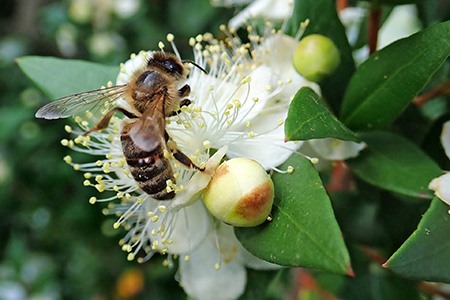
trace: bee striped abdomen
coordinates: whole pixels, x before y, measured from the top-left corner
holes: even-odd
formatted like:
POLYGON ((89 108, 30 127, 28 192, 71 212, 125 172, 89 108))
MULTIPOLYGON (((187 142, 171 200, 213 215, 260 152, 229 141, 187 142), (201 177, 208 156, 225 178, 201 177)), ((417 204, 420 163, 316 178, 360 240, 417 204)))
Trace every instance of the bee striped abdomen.
POLYGON ((164 149, 162 145, 158 145, 155 149, 149 152, 144 151, 135 145, 128 134, 122 134, 121 139, 123 151, 125 157, 131 174, 138 184, 141 189, 146 193, 159 200, 168 200, 174 198, 175 194, 173 191, 168 192, 166 188, 168 179, 175 183, 175 179, 173 175, 173 171, 169 161, 164 155, 164 149))

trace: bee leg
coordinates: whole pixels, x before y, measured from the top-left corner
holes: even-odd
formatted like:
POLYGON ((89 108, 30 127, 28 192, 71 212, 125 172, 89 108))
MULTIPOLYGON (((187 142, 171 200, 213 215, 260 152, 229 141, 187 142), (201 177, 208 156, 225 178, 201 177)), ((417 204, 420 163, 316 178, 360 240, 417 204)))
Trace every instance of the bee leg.
POLYGON ((186 98, 190 93, 191 89, 189 85, 186 84, 178 90, 178 94, 179 98, 186 98))
MULTIPOLYGON (((185 99, 181 100, 179 105, 180 107, 181 108, 181 107, 190 105, 192 102, 192 101, 188 99, 185 99)), ((173 111, 167 115, 169 116, 167 117, 171 117, 179 114, 180 112, 181 114, 181 109, 179 109, 175 111, 173 111)))
POLYGON ((173 156, 177 160, 181 163, 188 167, 193 168, 194 168, 200 171, 204 171, 206 169, 196 165, 189 157, 182 152, 176 149, 173 151, 171 151, 173 156))
POLYGON ((131 118, 136 117, 131 113, 119 107, 116 107, 111 110, 99 120, 97 124, 84 133, 83 136, 86 136, 91 133, 95 131, 99 131, 104 129, 108 127, 110 121, 116 111, 119 111, 123 113, 127 116, 131 118))
POLYGON ((165 132, 165 139, 167 143, 167 147, 172 154, 174 158, 184 165, 190 168, 194 168, 200 171, 204 171, 206 169, 196 165, 191 159, 177 148, 175 143, 173 141, 169 141, 170 139, 169 135, 168 134, 166 130, 165 132))

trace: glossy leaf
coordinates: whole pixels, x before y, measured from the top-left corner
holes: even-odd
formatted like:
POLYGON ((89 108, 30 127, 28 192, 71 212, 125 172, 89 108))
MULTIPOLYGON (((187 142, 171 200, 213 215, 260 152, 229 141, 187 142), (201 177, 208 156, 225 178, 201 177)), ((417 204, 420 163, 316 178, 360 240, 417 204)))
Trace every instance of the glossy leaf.
POLYGON ((423 217, 416 230, 400 248, 392 255, 384 266, 398 274, 407 278, 418 280, 435 281, 450 283, 450 223, 449 206, 437 198, 434 198, 430 207, 423 217))
POLYGON ((321 34, 330 38, 338 48, 340 53, 340 65, 333 75, 323 80, 320 84, 324 96, 329 102, 333 110, 337 111, 339 107, 347 85, 352 75, 355 70, 355 66, 352 54, 352 50, 348 42, 344 27, 341 22, 337 14, 335 5, 333 1, 325 0, 295 0, 294 12, 290 22, 291 30, 290 34, 295 35, 299 29, 299 23, 309 19, 309 24, 305 30, 303 36, 314 34, 321 34))
MULTIPOLYGON (((377 0, 379 3, 391 5, 399 5, 415 3, 423 2, 423 0, 377 0)), ((370 2, 374 2, 372 1, 367 1, 370 2)))
POLYGON ((341 123, 324 104, 323 99, 318 95, 309 87, 302 87, 297 93, 291 103, 285 125, 285 130, 286 140, 305 140, 331 137, 343 140, 359 141, 358 137, 341 123))
POLYGON ((285 266, 298 266, 323 270, 336 273, 345 274, 351 273, 349 255, 343 240, 341 232, 337 223, 328 197, 317 172, 310 161, 300 156, 294 155, 279 168, 284 169, 291 165, 296 170, 291 174, 285 174, 277 173, 272 176, 275 186, 275 201, 272 213, 273 220, 252 228, 236 228, 235 231, 243 246, 256 256, 268 261, 285 266))
POLYGON ((52 57, 29 56, 17 59, 17 63, 24 73, 51 99, 55 99, 67 95, 79 92, 97 89, 106 84, 109 80, 114 82, 119 70, 118 66, 109 66, 78 60, 61 59, 52 57))
POLYGON ((397 118, 411 101, 421 90, 436 70, 438 70, 450 53, 450 21, 434 25, 407 38, 399 40, 376 52, 358 68, 351 80, 344 98, 341 114, 344 122, 350 129, 364 129, 383 128, 397 118))
POLYGON ((432 192, 428 190, 428 183, 434 178, 440 175, 441 171, 438 165, 419 148, 414 144, 402 137, 388 132, 378 131, 373 131, 361 134, 361 139, 367 143, 368 147, 356 158, 347 161, 348 165, 357 176, 366 181, 374 185, 390 191, 410 196, 424 198, 433 198, 432 192))

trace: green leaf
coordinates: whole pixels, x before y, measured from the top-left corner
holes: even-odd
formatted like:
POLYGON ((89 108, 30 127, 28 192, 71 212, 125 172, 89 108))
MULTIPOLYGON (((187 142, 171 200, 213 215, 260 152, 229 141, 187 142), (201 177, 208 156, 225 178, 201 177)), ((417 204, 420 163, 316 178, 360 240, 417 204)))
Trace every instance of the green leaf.
POLYGON ((325 105, 322 99, 309 87, 302 87, 295 96, 290 106, 285 125, 285 134, 287 140, 305 140, 332 137, 342 140, 359 141, 358 137, 341 123, 329 110, 325 105))
POLYGON ((291 174, 285 174, 277 173, 273 175, 273 179, 275 187, 275 200, 272 212, 272 221, 253 228, 236 228, 235 232, 244 247, 257 257, 278 264, 288 266, 298 266, 317 269, 343 274, 351 274, 350 259, 328 197, 317 172, 309 160, 300 156, 294 155, 279 168, 285 169, 289 166, 293 166, 295 171, 291 174))
POLYGON ((247 269, 247 283, 246 288, 244 294, 239 297, 239 300, 267 299, 270 292, 271 287, 273 283, 280 280, 280 275, 284 270, 279 270, 275 271, 271 270, 261 270, 247 269))
POLYGON ((410 102, 421 90, 433 74, 439 69, 450 53, 450 21, 434 25, 409 37, 395 42, 371 55, 369 59, 358 68, 351 80, 344 98, 341 114, 344 122, 350 129, 382 128, 389 124, 398 117, 410 102))
POLYGON ((416 230, 396 252, 392 255, 384 266, 396 273, 407 278, 418 280, 434 281, 450 283, 450 223, 449 206, 437 198, 434 198, 429 209, 424 215, 416 230))
POLYGON ((434 197, 427 187, 430 181, 441 174, 440 167, 414 144, 402 137, 388 132, 378 131, 374 131, 361 134, 361 139, 367 143, 368 147, 356 158, 347 161, 348 165, 357 176, 366 181, 374 185, 382 188, 391 191, 409 196, 424 198, 430 198, 434 197))
POLYGON ((295 2, 293 15, 290 21, 290 34, 295 35, 299 29, 299 23, 309 19, 309 24, 305 30, 303 36, 314 34, 321 34, 330 38, 338 48, 340 53, 340 65, 333 75, 320 82, 323 95, 329 102, 332 109, 338 111, 345 89, 355 70, 355 65, 352 54, 352 50, 348 42, 344 27, 341 22, 337 14, 334 2, 329 0, 296 0, 295 2))
MULTIPOLYGON (((424 0, 376 0, 380 2, 380 3, 394 5, 398 5, 414 3, 422 2, 424 0)), ((367 1, 370 2, 375 2, 373 1, 367 1)))
POLYGON ((109 81, 114 81, 119 71, 118 66, 109 66, 78 60, 61 59, 52 57, 27 56, 17 59, 17 63, 21 69, 50 99, 54 99, 79 92, 97 89, 104 85, 109 81))

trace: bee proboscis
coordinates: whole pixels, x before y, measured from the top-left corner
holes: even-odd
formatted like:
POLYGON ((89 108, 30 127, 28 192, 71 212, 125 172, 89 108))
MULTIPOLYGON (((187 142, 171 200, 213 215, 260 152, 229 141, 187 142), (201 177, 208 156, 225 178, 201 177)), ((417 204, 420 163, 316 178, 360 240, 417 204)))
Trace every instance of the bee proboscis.
MULTIPOLYGON (((168 179, 175 183, 174 173, 169 160, 164 154, 166 150, 172 153, 173 157, 186 166, 203 171, 200 167, 193 163, 190 158, 179 150, 174 143, 169 143, 170 138, 166 130, 166 118, 178 114, 182 106, 190 105, 191 101, 187 98, 190 93, 190 86, 186 84, 182 85, 187 75, 187 70, 180 59, 173 54, 159 51, 155 51, 144 67, 134 73, 129 83, 70 95, 51 102, 39 109, 36 114, 36 118, 52 119, 63 118, 88 113, 97 114, 106 107, 113 107, 103 115, 95 126, 86 131, 84 135, 107 128, 111 119, 116 112, 122 112, 128 119, 123 119, 121 134, 122 149, 131 174, 143 191, 158 200, 174 199, 175 192, 167 188, 168 179), (125 100, 126 105, 120 105, 116 102, 120 99, 125 100)), ((201 67, 192 62, 197 67, 204 71, 201 67)))

